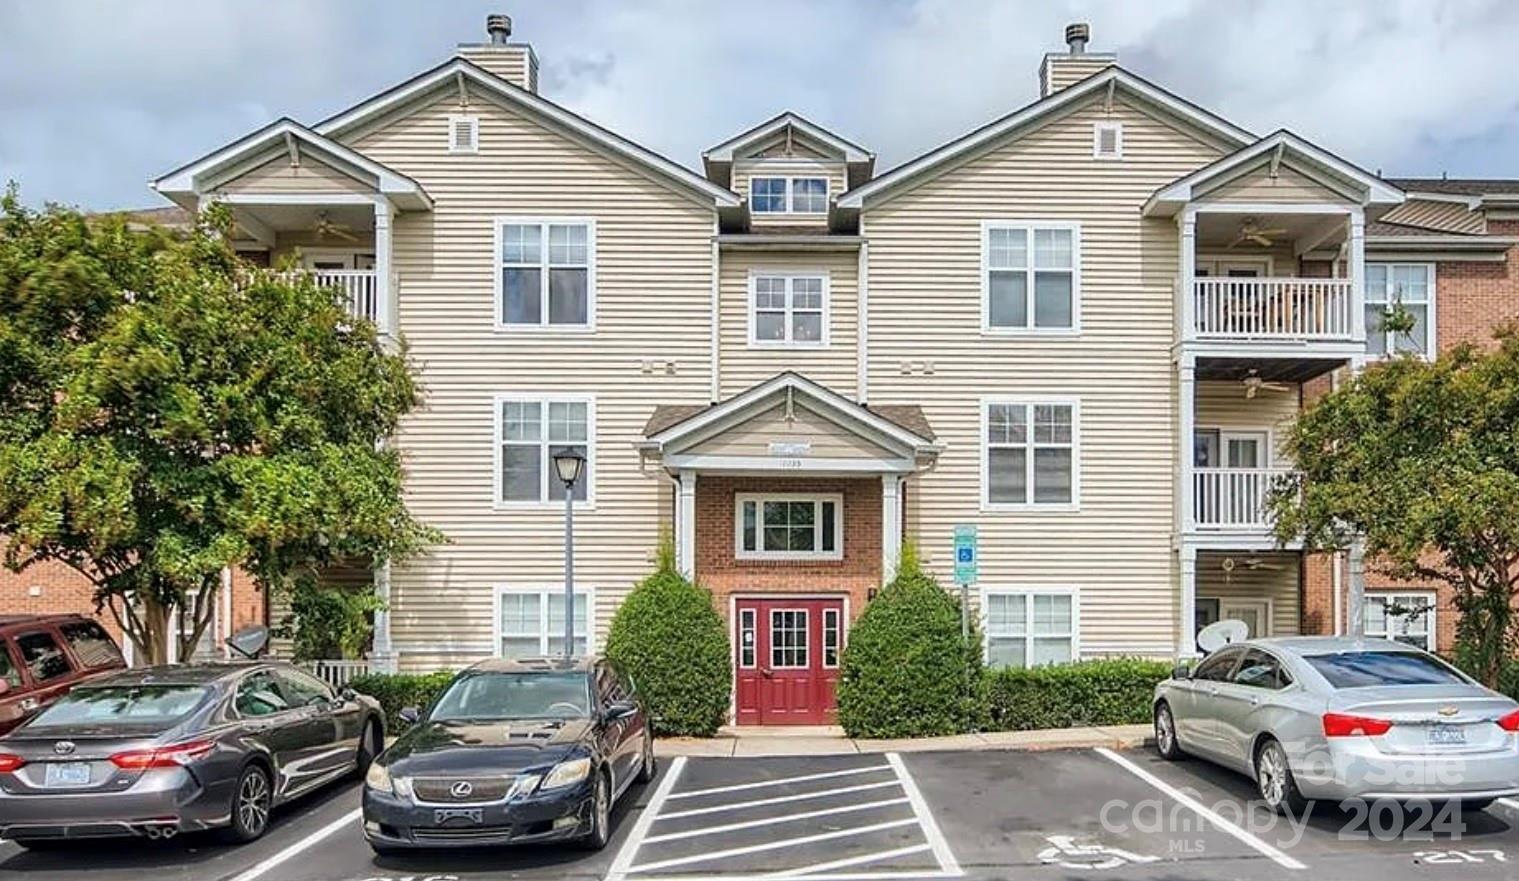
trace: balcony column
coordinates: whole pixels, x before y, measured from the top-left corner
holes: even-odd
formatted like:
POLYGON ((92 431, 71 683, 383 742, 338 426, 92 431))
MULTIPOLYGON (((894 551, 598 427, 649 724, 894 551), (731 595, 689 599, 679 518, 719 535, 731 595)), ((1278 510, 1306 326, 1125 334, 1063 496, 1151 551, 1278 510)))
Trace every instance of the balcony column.
POLYGON ((1346 634, 1357 639, 1364 637, 1365 623, 1364 609, 1365 605, 1365 587, 1364 540, 1359 537, 1352 539, 1348 553, 1347 606, 1346 634))
POLYGON ((391 563, 387 561, 373 570, 373 581, 375 593, 383 605, 374 612, 371 650, 369 654, 370 665, 374 672, 395 673, 397 668, 397 657, 392 644, 390 631, 391 563))
POLYGON ((696 554, 696 493, 697 475, 694 470, 686 469, 679 472, 678 479, 677 508, 676 517, 677 528, 676 557, 677 566, 682 575, 694 581, 696 574, 695 566, 696 554))
POLYGON ((395 334, 398 323, 398 308, 392 289, 392 251, 391 204, 381 196, 374 203, 375 287, 377 303, 377 320, 382 332, 395 334))
POLYGON ((1176 500, 1178 508, 1175 520, 1178 533, 1184 536, 1195 530, 1195 469, 1194 450, 1196 392, 1195 355, 1183 353, 1177 359, 1177 375, 1178 415, 1177 422, 1179 466, 1177 470, 1177 485, 1176 500))
POLYGON ((901 554, 901 476, 894 474, 882 475, 882 515, 881 519, 882 575, 882 584, 890 583, 895 577, 901 554))
POLYGON ((1179 237, 1179 291, 1178 320, 1180 324, 1178 340, 1192 339, 1196 334, 1196 295, 1194 291, 1194 281, 1196 262, 1196 208, 1188 204, 1178 217, 1179 237))
POLYGON ((1184 541, 1178 544, 1179 594, 1177 654, 1179 658, 1191 658, 1197 655, 1196 637, 1194 630, 1196 623, 1196 547, 1184 541))
POLYGON ((1367 330, 1365 321, 1364 296, 1365 264, 1365 226, 1364 213, 1361 208, 1354 208, 1349 217, 1349 276, 1351 287, 1349 306, 1351 310, 1350 325, 1354 341, 1365 344, 1367 330))

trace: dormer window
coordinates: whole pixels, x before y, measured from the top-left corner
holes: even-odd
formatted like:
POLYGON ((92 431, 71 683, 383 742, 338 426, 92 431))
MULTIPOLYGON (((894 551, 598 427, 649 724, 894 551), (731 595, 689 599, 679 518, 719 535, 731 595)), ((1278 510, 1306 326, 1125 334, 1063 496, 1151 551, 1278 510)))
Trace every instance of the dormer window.
POLYGON ((826 214, 828 209, 828 183, 825 177, 757 177, 750 180, 750 197, 751 211, 756 214, 826 214))
POLYGON ((827 212, 827 178, 792 178, 791 209, 792 213, 822 214, 827 212))
POLYGON ((787 196, 787 178, 756 177, 751 180, 751 205, 753 213, 786 213, 788 201, 787 196))
POLYGON ((1093 143, 1093 155, 1095 159, 1114 160, 1122 159, 1122 124, 1118 122, 1099 122, 1094 124, 1093 143))
POLYGON ((465 116, 455 115, 448 118, 448 152, 453 153, 478 153, 478 118, 473 116, 465 116))

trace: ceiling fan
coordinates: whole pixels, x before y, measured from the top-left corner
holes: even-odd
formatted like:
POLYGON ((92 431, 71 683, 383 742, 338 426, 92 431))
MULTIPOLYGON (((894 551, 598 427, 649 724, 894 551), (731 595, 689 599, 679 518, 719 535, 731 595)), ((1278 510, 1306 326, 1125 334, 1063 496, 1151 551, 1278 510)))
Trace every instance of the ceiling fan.
POLYGON ((352 233, 348 225, 332 220, 327 211, 321 211, 317 215, 314 231, 318 239, 336 238, 340 240, 352 242, 357 241, 357 237, 352 233))
POLYGON ((1248 217, 1242 222, 1238 236, 1226 247, 1231 248, 1247 243, 1251 243, 1261 247, 1272 247, 1275 243, 1274 237, 1284 234, 1289 230, 1285 228, 1261 228, 1254 217, 1248 217))
POLYGON ((1245 399, 1253 399, 1262 388, 1271 391, 1290 391, 1290 386, 1280 383, 1267 381, 1260 377, 1257 369, 1253 368, 1241 380, 1245 390, 1245 399))

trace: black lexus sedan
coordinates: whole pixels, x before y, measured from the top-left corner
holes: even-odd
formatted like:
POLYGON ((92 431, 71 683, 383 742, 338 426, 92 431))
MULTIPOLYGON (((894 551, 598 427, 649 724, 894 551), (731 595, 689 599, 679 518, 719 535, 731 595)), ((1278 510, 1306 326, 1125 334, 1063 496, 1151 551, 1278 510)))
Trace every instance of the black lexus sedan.
POLYGON ((652 780, 656 769, 650 723, 628 679, 601 658, 487 660, 458 673, 423 716, 412 708, 401 714, 413 724, 369 768, 362 798, 365 836, 378 854, 410 849, 572 840, 589 849, 602 849, 610 837, 610 815, 615 801, 632 783, 652 780))

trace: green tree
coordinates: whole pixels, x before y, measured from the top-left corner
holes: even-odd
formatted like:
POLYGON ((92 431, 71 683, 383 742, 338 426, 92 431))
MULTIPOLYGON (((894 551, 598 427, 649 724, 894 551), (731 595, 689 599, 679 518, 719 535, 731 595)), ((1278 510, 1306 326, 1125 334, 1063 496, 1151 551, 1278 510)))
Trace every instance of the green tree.
POLYGON ((17 572, 42 561, 59 561, 90 579, 98 607, 109 607, 144 659, 164 661, 177 609, 187 622, 178 648, 185 657, 211 621, 223 567, 243 567, 270 590, 294 573, 356 558, 378 562, 407 555, 442 538, 412 518, 402 503, 402 468, 397 454, 382 443, 419 398, 403 351, 391 353, 369 323, 352 319, 332 290, 247 265, 233 254, 225 234, 229 217, 219 209, 189 233, 132 230, 122 221, 51 206, 39 212, 22 208, 13 187, 0 202, 0 528, 7 565, 17 572))
POLYGON ((370 585, 337 585, 323 583, 317 572, 303 572, 290 578, 290 614, 286 620, 276 623, 279 633, 292 639, 294 659, 298 661, 324 659, 354 659, 360 657, 370 638, 372 614, 384 609, 385 605, 370 585))
POLYGON ((1519 633, 1514 608, 1519 572, 1519 332, 1505 326, 1490 351, 1466 345, 1431 362, 1410 355, 1372 366, 1303 413, 1289 431, 1285 445, 1301 476, 1274 489, 1270 500, 1280 541, 1302 538, 1309 549, 1345 548, 1354 536, 1363 536, 1369 565, 1395 578, 1433 581, 1451 586, 1460 617, 1457 636, 1469 666, 1487 685, 1497 686, 1505 662, 1519 646, 1519 633))

